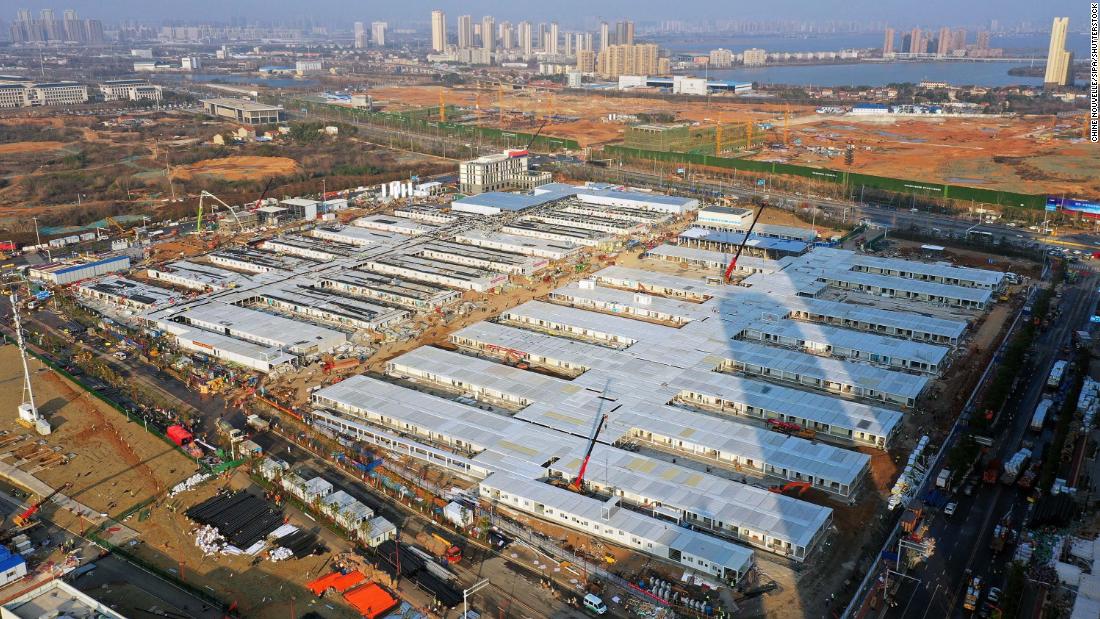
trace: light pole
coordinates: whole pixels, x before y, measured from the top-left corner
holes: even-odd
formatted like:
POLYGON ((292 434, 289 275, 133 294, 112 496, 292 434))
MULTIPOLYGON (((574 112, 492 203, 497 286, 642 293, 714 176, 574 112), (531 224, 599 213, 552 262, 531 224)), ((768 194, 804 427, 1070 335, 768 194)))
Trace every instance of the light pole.
POLYGON ((462 619, 466 619, 468 615, 467 598, 481 589, 490 584, 488 579, 483 579, 477 582, 476 582, 470 587, 463 590, 463 612, 462 619))

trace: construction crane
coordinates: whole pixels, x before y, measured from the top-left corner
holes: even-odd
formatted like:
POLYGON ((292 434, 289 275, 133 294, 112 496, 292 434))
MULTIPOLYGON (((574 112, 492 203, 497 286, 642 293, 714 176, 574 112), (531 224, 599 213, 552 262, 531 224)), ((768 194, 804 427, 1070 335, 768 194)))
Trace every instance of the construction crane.
POLYGON ((445 102, 444 97, 444 89, 442 86, 439 90, 439 113, 438 117, 440 123, 446 122, 445 102))
MULTIPOLYGON (((197 214, 196 233, 201 234, 203 231, 202 225, 203 209, 203 202, 204 198, 211 198, 223 206, 230 214, 239 227, 240 233, 245 231, 243 225, 238 218, 235 210, 215 195, 203 189, 200 193, 197 214)), ((208 211, 212 214, 216 211, 216 206, 208 211)))
POLYGON ((504 91, 504 87, 502 83, 498 85, 498 113, 499 117, 498 120, 500 129, 503 129, 504 125, 504 107, 503 103, 504 91))
POLYGON ((266 195, 271 188, 275 182, 275 177, 270 177, 259 197, 255 203, 254 209, 257 209, 261 207, 266 195))
POLYGON ((785 108, 784 113, 783 140, 784 146, 789 146, 789 129, 790 111, 790 107, 788 103, 785 108))
POLYGON ((20 514, 13 516, 12 521, 16 527, 24 527, 30 522, 32 517, 39 511, 41 507, 59 493, 72 486, 72 482, 69 482, 54 490, 45 497, 37 501, 20 514))
POLYGON ((722 151, 722 126, 721 117, 719 116, 718 120, 715 127, 715 156, 720 156, 722 151))
POLYGON ((597 418, 595 426, 589 440, 588 446, 577 475, 569 484, 569 488, 575 492, 579 492, 582 487, 587 467, 598 437, 607 420, 608 416, 605 414, 597 418))
POLYGON ((757 210, 753 219, 742 241, 738 247, 724 274, 724 281, 729 284, 732 275, 736 268, 738 260, 752 233, 763 211, 767 206, 767 202, 763 202, 757 210))
POLYGON ((746 138, 745 149, 747 150, 752 148, 753 127, 754 121, 749 121, 745 123, 745 132, 746 138))
POLYGON ((41 435, 49 435, 52 430, 48 421, 40 416, 35 403, 26 350, 26 346, 22 331, 15 285, 13 285, 9 293, 9 298, 12 308, 17 343, 20 353, 24 376, 23 387, 23 401, 18 407, 18 423, 28 427, 33 427, 41 435))
POLYGON ((525 148, 529 152, 534 142, 541 133, 543 129, 548 123, 550 119, 544 119, 536 131, 531 137, 525 148))

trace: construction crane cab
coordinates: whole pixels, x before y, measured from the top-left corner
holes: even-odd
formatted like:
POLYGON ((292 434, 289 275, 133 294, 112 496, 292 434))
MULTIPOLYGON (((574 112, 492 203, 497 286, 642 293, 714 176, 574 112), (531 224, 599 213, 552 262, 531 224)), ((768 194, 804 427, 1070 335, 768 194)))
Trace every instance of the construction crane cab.
POLYGON ((54 490, 49 494, 43 498, 31 504, 27 509, 12 517, 13 524, 17 527, 23 527, 29 524, 31 520, 44 504, 61 492, 72 486, 71 481, 54 490))

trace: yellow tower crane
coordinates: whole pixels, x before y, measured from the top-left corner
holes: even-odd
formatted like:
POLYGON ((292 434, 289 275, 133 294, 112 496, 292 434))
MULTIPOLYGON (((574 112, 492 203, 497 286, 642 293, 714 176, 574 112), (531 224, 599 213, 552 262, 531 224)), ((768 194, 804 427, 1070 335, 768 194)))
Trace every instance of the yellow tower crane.
POLYGON ((784 146, 789 146, 789 128, 790 112, 790 108, 789 104, 785 106, 784 115, 783 140, 784 146))
POLYGON ((504 126, 504 107, 503 102, 504 92, 504 88, 503 84, 498 84, 498 120, 501 130, 504 126))
POLYGON ((745 145, 746 150, 747 150, 752 148, 753 130, 754 121, 747 121, 745 124, 745 134, 746 138, 745 145))
POLYGON ((444 88, 441 87, 439 90, 439 122, 446 122, 445 102, 444 95, 444 88))
POLYGON ((720 119, 716 124, 715 131, 715 156, 720 156, 722 151, 722 124, 720 119))

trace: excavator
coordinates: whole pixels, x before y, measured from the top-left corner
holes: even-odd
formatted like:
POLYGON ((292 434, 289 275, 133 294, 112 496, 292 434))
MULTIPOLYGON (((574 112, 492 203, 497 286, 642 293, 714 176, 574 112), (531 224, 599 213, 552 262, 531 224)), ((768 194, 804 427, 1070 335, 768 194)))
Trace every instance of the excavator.
POLYGON ((44 504, 61 492, 72 486, 72 482, 69 482, 51 492, 50 494, 34 503, 24 511, 12 517, 12 522, 17 527, 24 527, 32 522, 31 520, 44 504))

